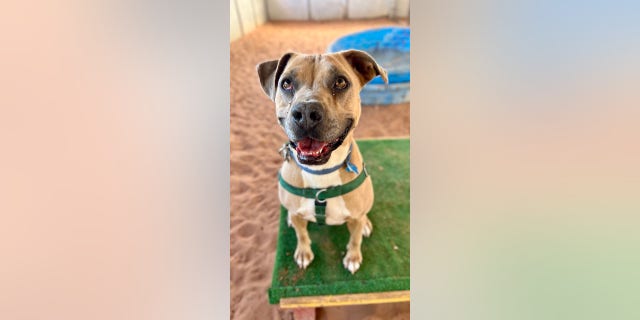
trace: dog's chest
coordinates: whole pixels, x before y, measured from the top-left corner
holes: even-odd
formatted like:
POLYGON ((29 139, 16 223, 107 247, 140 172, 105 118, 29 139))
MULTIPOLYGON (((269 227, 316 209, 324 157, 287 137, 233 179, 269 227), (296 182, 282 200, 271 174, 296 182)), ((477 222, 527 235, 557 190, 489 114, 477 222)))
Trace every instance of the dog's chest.
MULTIPOLYGON (((326 224, 333 225, 342 224, 351 214, 346 205, 342 196, 327 199, 326 212, 325 210, 326 220, 326 224)), ((305 187, 312 188, 326 188, 343 184, 338 171, 326 174, 318 175, 313 174, 302 171, 302 176, 305 187)), ((309 199, 303 198, 301 205, 309 213, 315 213, 315 208, 314 199, 309 199)))

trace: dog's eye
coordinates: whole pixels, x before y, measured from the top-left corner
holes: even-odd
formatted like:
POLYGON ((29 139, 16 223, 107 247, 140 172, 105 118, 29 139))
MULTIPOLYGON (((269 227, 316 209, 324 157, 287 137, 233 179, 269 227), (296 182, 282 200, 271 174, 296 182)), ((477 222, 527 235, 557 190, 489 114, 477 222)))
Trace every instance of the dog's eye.
POLYGON ((346 79, 343 77, 338 77, 335 81, 333 85, 334 88, 339 90, 343 90, 347 88, 348 87, 348 83, 346 79))
POLYGON ((292 89, 293 89, 293 85, 290 79, 284 79, 281 84, 282 89, 288 91, 292 89))

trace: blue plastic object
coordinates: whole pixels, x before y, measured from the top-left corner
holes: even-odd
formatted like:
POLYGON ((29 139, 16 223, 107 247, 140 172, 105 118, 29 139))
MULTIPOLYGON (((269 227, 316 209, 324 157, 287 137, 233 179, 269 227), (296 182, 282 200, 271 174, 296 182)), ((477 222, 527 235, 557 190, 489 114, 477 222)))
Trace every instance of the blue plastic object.
POLYGON ((343 36, 329 46, 328 52, 334 52, 351 49, 363 50, 373 56, 376 60, 388 72, 389 86, 385 85, 381 77, 377 77, 371 80, 361 91, 361 100, 363 105, 373 105, 403 103, 409 101, 410 78, 410 29, 405 27, 386 27, 377 29, 372 29, 343 36))

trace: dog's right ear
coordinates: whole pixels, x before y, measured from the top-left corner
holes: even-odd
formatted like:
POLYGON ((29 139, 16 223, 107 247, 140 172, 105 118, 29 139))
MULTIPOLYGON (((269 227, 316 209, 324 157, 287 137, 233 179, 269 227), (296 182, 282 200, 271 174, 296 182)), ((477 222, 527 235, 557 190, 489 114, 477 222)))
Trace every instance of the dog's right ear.
POLYGON ((257 70, 262 88, 265 93, 271 100, 275 101, 275 98, 278 86, 278 81, 288 62, 295 53, 286 53, 278 60, 265 61, 257 65, 257 70))

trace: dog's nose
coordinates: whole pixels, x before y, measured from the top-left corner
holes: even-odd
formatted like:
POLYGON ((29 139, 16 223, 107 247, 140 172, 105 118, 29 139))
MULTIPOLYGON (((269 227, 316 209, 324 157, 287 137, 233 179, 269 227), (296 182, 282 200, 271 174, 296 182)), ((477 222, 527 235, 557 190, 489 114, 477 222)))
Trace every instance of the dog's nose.
POLYGON ((323 109, 321 104, 316 102, 307 102, 305 103, 299 103, 294 106, 291 111, 294 122, 302 129, 307 130, 314 128, 322 120, 323 116, 323 109))

